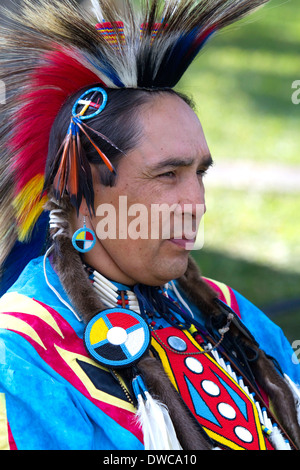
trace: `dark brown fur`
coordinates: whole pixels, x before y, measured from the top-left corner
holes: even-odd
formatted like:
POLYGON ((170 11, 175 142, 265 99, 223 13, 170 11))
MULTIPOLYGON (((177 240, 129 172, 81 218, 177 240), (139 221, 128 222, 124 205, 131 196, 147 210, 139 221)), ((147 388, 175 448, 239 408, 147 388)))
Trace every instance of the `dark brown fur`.
POLYGON ((196 263, 193 258, 189 257, 188 266, 186 273, 178 280, 179 284, 191 302, 195 304, 200 309, 203 314, 208 316, 215 315, 220 315, 220 311, 217 306, 215 302, 217 295, 215 291, 205 282, 201 276, 199 269, 196 263))
POLYGON ((300 449, 300 428, 298 422, 294 399, 293 395, 289 387, 285 381, 277 372, 272 362, 268 359, 263 351, 259 349, 259 356, 257 361, 253 365, 253 369, 257 382, 261 385, 268 396, 275 411, 276 417, 282 427, 291 438, 297 448, 300 449))

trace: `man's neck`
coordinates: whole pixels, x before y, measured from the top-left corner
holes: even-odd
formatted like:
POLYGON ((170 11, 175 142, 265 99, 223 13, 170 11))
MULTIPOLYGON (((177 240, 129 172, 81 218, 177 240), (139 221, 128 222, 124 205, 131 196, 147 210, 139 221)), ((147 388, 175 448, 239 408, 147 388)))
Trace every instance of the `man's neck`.
POLYGON ((138 282, 134 279, 133 279, 124 273, 113 261, 109 256, 103 249, 102 253, 98 256, 92 249, 92 252, 86 253, 84 256, 84 260, 87 264, 107 278, 114 282, 120 283, 130 287, 134 286, 138 282))

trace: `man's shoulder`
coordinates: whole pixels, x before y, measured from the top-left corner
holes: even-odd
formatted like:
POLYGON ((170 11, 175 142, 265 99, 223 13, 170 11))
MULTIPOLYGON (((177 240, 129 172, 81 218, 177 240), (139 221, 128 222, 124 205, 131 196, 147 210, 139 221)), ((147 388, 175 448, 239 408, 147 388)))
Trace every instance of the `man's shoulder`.
POLYGON ((15 282, 7 291, 3 296, 3 297, 10 293, 15 293, 24 294, 30 297, 34 297, 36 291, 39 291, 44 281, 43 270, 43 257, 39 257, 30 261, 23 270, 18 278, 15 282))
POLYGON ((240 307, 238 302, 237 299, 236 293, 231 287, 224 283, 210 278, 204 277, 201 278, 217 293, 219 299, 223 301, 225 303, 240 317, 241 317, 240 307))
POLYGON ((58 312, 51 307, 53 303, 51 295, 53 293, 47 288, 43 273, 43 258, 36 258, 29 263, 20 275, 18 279, 0 299, 0 327, 17 331, 24 328, 27 329, 30 324, 34 330, 38 318, 49 324, 54 324, 54 317, 60 316, 58 312))

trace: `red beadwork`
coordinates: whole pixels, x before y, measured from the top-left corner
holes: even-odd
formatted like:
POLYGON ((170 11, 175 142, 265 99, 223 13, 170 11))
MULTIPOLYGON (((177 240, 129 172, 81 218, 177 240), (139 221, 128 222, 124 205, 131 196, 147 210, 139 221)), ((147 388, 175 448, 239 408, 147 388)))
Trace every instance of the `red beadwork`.
MULTIPOLYGON (((209 354, 199 354, 200 348, 190 334, 172 327, 168 327, 153 333, 153 338, 159 341, 160 346, 157 350, 169 376, 172 377, 181 396, 196 419, 212 438, 224 448, 254 450, 273 449, 262 430, 255 405, 248 395, 240 387, 209 354), (185 342, 187 348, 183 348, 185 342), (164 353, 160 352, 163 347, 164 353)), ((154 349, 156 344, 154 340, 154 349)))

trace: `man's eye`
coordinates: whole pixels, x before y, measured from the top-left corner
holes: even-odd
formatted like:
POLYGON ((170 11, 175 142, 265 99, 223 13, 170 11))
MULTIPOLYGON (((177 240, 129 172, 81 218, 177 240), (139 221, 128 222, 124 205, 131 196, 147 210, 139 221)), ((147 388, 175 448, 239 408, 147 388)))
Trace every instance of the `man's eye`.
POLYGON ((161 177, 172 178, 176 176, 175 173, 176 172, 170 171, 159 175, 158 175, 161 179, 161 177))
POLYGON ((202 169, 197 171, 197 175, 203 177, 207 174, 208 170, 206 169, 202 169))

